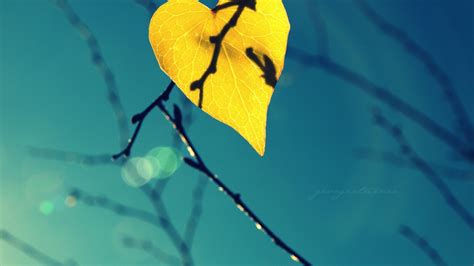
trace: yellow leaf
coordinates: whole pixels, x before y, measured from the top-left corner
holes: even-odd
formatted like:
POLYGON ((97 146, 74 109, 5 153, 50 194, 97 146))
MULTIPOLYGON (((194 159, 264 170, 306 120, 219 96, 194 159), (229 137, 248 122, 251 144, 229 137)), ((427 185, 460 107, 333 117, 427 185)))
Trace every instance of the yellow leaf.
POLYGON ((283 68, 290 26, 282 0, 220 0, 215 9, 211 10, 197 0, 169 0, 156 11, 150 23, 149 37, 153 50, 161 68, 190 100, 208 114, 239 132, 253 147, 262 157, 265 149, 267 110, 277 81, 283 68))

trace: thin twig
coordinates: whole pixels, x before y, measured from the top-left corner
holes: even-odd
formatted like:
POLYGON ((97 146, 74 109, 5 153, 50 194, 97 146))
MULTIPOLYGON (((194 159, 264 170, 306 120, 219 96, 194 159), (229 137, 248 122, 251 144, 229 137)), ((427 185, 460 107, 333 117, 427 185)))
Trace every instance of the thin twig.
POLYGON ((203 173, 214 183, 218 186, 219 190, 229 197, 236 204, 237 208, 249 217, 255 224, 256 228, 264 233, 278 246, 288 253, 293 260, 301 263, 304 265, 311 265, 310 263, 290 247, 273 232, 269 228, 250 208, 247 204, 244 203, 239 193, 235 193, 226 185, 212 172, 211 172, 195 149, 190 139, 187 135, 181 123, 181 114, 177 105, 174 106, 174 117, 168 112, 163 103, 159 102, 158 106, 165 116, 166 119, 172 124, 176 131, 180 136, 184 144, 187 146, 188 152, 193 159, 187 157, 185 161, 188 165, 203 173))
POLYGON ((438 266, 447 266, 447 264, 443 258, 440 255, 437 250, 434 249, 430 244, 430 243, 420 236, 413 230, 409 227, 405 225, 401 225, 399 229, 400 234, 406 238, 415 245, 426 254, 433 263, 438 266))
MULTIPOLYGON (((174 109, 173 116, 169 113, 164 104, 169 97, 171 90, 175 85, 172 81, 165 91, 149 106, 144 110, 146 110, 154 106, 160 109, 164 116, 172 125, 178 135, 180 136, 181 140, 187 148, 188 152, 192 158, 185 158, 185 163, 204 174, 226 195, 235 203, 238 209, 248 216, 251 221, 255 223, 256 228, 265 234, 279 247, 290 255, 291 259, 304 265, 311 265, 309 261, 306 260, 281 239, 252 211, 248 205, 244 203, 239 193, 235 193, 226 185, 212 172, 208 168, 201 157, 197 152, 189 137, 188 137, 182 124, 182 114, 178 106, 174 104, 174 109)), ((149 112, 143 112, 138 114, 140 119, 144 120, 149 112)), ((131 150, 133 145, 132 143, 128 149, 131 150)), ((124 154, 122 152, 118 154, 124 154)), ((115 158, 119 158, 116 155, 115 158)))
POLYGON ((446 202, 465 223, 472 230, 474 230, 474 218, 471 213, 467 210, 455 196, 443 180, 424 159, 417 154, 406 139, 402 130, 400 127, 393 124, 377 109, 374 112, 374 118, 376 125, 385 130, 396 140, 400 148, 401 153, 409 159, 412 164, 416 167, 439 192, 442 195, 446 202))
POLYGON ((120 147, 124 146, 127 143, 129 134, 128 122, 119 94, 114 74, 106 63, 99 45, 97 39, 86 24, 81 21, 76 12, 72 9, 67 0, 52 0, 63 12, 72 26, 78 30, 81 36, 86 42, 90 51, 93 63, 97 68, 103 79, 106 83, 109 103, 110 103, 116 119, 119 132, 119 137, 120 141, 119 143, 120 147))
POLYGON ((129 157, 131 153, 133 145, 134 145, 137 137, 140 131, 142 125, 145 119, 152 109, 157 106, 160 101, 164 100, 168 100, 170 92, 174 86, 174 82, 170 82, 166 90, 151 104, 143 111, 141 113, 137 114, 132 117, 132 123, 137 125, 132 136, 123 150, 117 154, 113 155, 111 159, 116 160, 123 156, 125 157, 129 157))
POLYGON ((67 261, 68 262, 63 263, 58 260, 51 257, 30 244, 18 238, 12 234, 8 231, 0 228, 0 239, 4 241, 9 245, 19 250, 32 259, 38 263, 46 265, 57 266, 64 266, 68 265, 70 266, 77 265, 77 263, 71 260, 67 261))
POLYGON ((382 102, 394 110, 400 113, 422 127, 443 142, 448 145, 468 162, 474 163, 474 149, 468 148, 469 146, 464 140, 460 139, 449 130, 442 126, 427 115, 392 93, 389 89, 376 84, 360 74, 334 61, 330 58, 326 56, 314 55, 294 47, 288 47, 288 57, 308 66, 320 68, 328 73, 333 75, 351 84, 360 89, 364 92, 382 102))
POLYGON ((123 245, 127 248, 140 250, 145 252, 159 261, 163 262, 170 265, 179 265, 181 261, 177 257, 162 250, 151 242, 152 241, 139 239, 129 236, 124 236, 122 240, 123 245))
MULTIPOLYGON (((181 102, 184 115, 183 124, 188 127, 190 126, 193 120, 192 113, 192 108, 193 106, 191 101, 183 94, 181 96, 181 102)), ((142 7, 144 7, 147 12, 152 16, 155 12, 158 7, 158 5, 151 0, 134 0, 134 2, 142 7)), ((173 146, 178 147, 181 143, 181 142, 177 136, 177 135, 173 133, 172 135, 173 139, 173 146)))
POLYGON ((377 27, 385 34, 404 46, 405 50, 424 65, 427 71, 439 85, 456 118, 459 127, 464 135, 465 140, 468 144, 472 144, 474 141, 474 132, 472 124, 468 114, 466 111, 462 102, 457 94, 452 81, 449 76, 436 61, 432 55, 422 46, 419 44, 404 31, 388 21, 374 10, 365 0, 357 0, 356 2, 358 7, 369 21, 373 23, 377 27))

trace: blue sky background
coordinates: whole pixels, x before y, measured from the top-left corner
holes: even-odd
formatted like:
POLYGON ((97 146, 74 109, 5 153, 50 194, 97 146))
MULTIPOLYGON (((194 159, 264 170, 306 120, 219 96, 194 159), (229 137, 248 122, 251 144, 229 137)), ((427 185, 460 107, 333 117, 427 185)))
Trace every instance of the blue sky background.
MULTIPOLYGON (((305 67, 288 58, 269 109, 266 156, 261 159, 237 133, 193 107, 194 121, 188 132, 208 166, 233 189, 241 193, 243 198, 276 233, 315 265, 430 265, 430 261, 421 251, 397 232, 399 224, 407 224, 428 240, 451 265, 471 265, 474 261, 474 234, 448 206, 430 183, 417 171, 355 158, 353 150, 361 147, 398 152, 398 147, 391 137, 372 124, 371 106, 385 107, 352 86, 318 69, 305 67), (397 193, 361 194, 345 194, 336 199, 331 195, 314 195, 321 190, 352 191, 369 188, 397 193)), ((0 226, 59 260, 73 259, 81 265, 152 265, 155 261, 143 252, 123 248, 119 238, 124 234, 150 239, 164 250, 175 252, 174 247, 160 230, 138 221, 80 203, 71 209, 63 204, 70 187, 76 187, 93 194, 104 195, 126 204, 149 210, 151 207, 140 191, 123 182, 119 168, 111 165, 90 167, 34 158, 28 155, 26 147, 33 146, 88 153, 112 153, 119 150, 115 120, 106 96, 106 86, 91 62, 89 52, 84 42, 59 9, 48 0, 0 0, 0 226), (45 214, 39 208, 45 201, 53 204, 54 210, 45 214)), ((407 54, 400 45, 384 35, 363 16, 351 0, 320 0, 320 12, 326 23, 331 57, 383 85, 458 134, 453 117, 439 88, 420 63, 407 54)), ((170 79, 159 69, 147 39, 149 14, 131 0, 70 0, 72 6, 97 37, 107 62, 115 74, 128 117, 142 109, 164 90, 170 79)), ((402 28, 431 53, 450 76, 470 114, 474 118, 473 61, 474 6, 472 1, 417 0, 413 1, 386 0, 369 2, 385 18, 402 28)), ((210 182, 203 203, 203 215, 197 232, 193 254, 197 265, 295 265, 284 252, 275 246, 210 182)), ((386 110, 387 117, 402 125, 409 140, 426 160, 458 167, 473 172, 473 167, 455 161, 453 152, 419 127, 396 113, 386 110)), ((164 195, 171 217, 182 232, 191 206, 192 189, 200 176, 184 164, 172 176, 164 195)), ((318 36, 307 13, 307 0, 285 1, 292 28, 288 44, 315 52, 318 36)), ((133 154, 141 157, 154 147, 173 145, 171 126, 155 111, 145 123, 133 154)), ((4 242, 0 242, 0 265, 37 265, 34 261, 4 242)), ((447 178, 446 182, 468 209, 474 212, 474 182, 462 182, 447 178)), ((176 90, 172 100, 179 102, 182 94, 176 90)))

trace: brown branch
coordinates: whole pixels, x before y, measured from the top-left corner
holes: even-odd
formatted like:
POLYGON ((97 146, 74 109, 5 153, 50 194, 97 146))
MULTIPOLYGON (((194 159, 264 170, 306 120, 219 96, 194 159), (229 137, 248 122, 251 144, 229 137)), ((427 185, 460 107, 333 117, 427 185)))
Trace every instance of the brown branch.
MULTIPOLYGON (((154 107, 158 108, 169 122, 170 122, 183 143, 187 148, 188 152, 192 158, 185 158, 185 163, 204 174, 226 195, 236 204, 237 208, 245 214, 251 221, 255 223, 256 228, 265 234, 279 247, 290 255, 291 259, 304 265, 311 265, 309 261, 306 260, 281 239, 258 217, 242 199, 240 194, 234 192, 217 177, 205 164, 201 157, 197 152, 186 132, 182 124, 182 114, 178 106, 174 105, 173 116, 169 113, 164 104, 169 97, 171 90, 174 86, 174 82, 171 82, 166 90, 149 106, 145 110, 154 107)), ((143 112, 137 115, 143 120, 144 120, 149 112, 143 112)), ((116 155, 115 158, 119 158, 116 155)))
POLYGON ((390 37, 402 45, 408 53, 424 65, 427 71, 440 87, 456 118, 459 127, 464 135, 465 141, 472 144, 474 140, 474 132, 472 124, 468 114, 466 111, 462 102, 457 94, 452 81, 449 76, 436 61, 432 55, 405 32, 398 27, 388 21, 374 10, 365 0, 357 0, 356 2, 358 7, 368 20, 381 30, 384 34, 390 37))
POLYGON ((62 11, 72 26, 78 30, 81 36, 87 44, 91 54, 93 64, 96 66, 104 81, 107 87, 108 99, 114 113, 116 119, 119 132, 120 144, 121 147, 125 145, 128 141, 129 132, 128 123, 120 97, 115 78, 113 73, 105 61, 97 39, 86 24, 82 22, 74 10, 72 9, 67 0, 52 0, 62 11))
POLYGON ((68 262, 63 263, 57 260, 46 254, 30 244, 18 238, 12 234, 8 231, 0 228, 0 239, 4 241, 9 245, 19 250, 26 255, 38 263, 46 265, 57 266, 65 266, 69 265, 70 266, 77 265, 77 263, 71 260, 67 261, 68 262))
POLYGON ((447 264, 437 251, 431 246, 429 242, 428 242, 409 227, 405 225, 401 225, 399 229, 400 234, 406 238, 415 245, 426 254, 433 263, 438 266, 447 266, 447 264))
POLYGON ((171 265, 180 265, 180 259, 173 255, 166 252, 162 250, 151 242, 152 241, 139 239, 129 236, 124 236, 122 240, 123 245, 127 248, 140 250, 145 252, 159 261, 171 265))
POLYGON ((376 84, 360 74, 334 61, 330 58, 326 56, 314 55, 297 48, 289 46, 287 52, 288 57, 307 66, 320 68, 328 73, 353 85, 367 94, 385 104, 389 107, 403 115, 417 124, 444 143, 448 145, 468 162, 474 163, 474 149, 470 148, 464 140, 460 139, 449 130, 442 126, 427 115, 389 91, 389 89, 376 84))
POLYGON ((374 110, 374 117, 376 125, 383 129, 396 140, 400 148, 401 153, 407 158, 440 193, 450 208, 454 210, 455 212, 471 230, 474 230, 474 218, 471 213, 467 210, 451 191, 447 185, 424 159, 417 154, 406 139, 402 130, 400 127, 393 124, 388 121, 379 110, 374 110))

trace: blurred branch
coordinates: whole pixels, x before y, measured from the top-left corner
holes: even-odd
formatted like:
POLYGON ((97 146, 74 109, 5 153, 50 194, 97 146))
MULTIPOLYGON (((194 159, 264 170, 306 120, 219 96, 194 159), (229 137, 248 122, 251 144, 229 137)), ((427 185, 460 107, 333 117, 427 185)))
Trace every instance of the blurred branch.
MULTIPOLYGON (((380 151, 367 148, 359 148, 354 150, 354 154, 356 158, 364 160, 370 160, 374 161, 381 162, 393 165, 397 167, 406 168, 416 169, 416 167, 405 157, 396 153, 387 151, 380 151)), ((431 162, 429 164, 438 172, 442 173, 443 177, 459 181, 474 182, 474 170, 468 170, 460 169, 439 164, 431 162)))
POLYGON ((152 16, 157 9, 158 8, 158 4, 157 4, 152 0, 134 0, 135 3, 138 4, 146 9, 149 13, 152 16))
POLYGON ((193 265, 192 258, 189 249, 171 221, 166 208, 161 199, 161 194, 168 181, 157 181, 153 189, 148 185, 143 186, 142 190, 147 196, 156 211, 156 215, 152 214, 152 213, 119 203, 104 196, 93 196, 77 189, 74 189, 69 195, 89 206, 98 207, 110 210, 121 216, 131 217, 145 222, 158 227, 163 230, 180 253, 184 265, 193 265))
POLYGON ((38 263, 46 265, 57 266, 64 266, 68 265, 70 266, 77 265, 77 263, 71 260, 63 263, 47 255, 31 245, 13 235, 8 231, 0 228, 0 239, 4 241, 9 245, 19 250, 32 259, 38 263))
POLYGON ((184 236, 184 240, 187 244, 190 249, 194 241, 194 238, 196 231, 202 212, 202 205, 204 193, 207 186, 208 180, 205 178, 199 178, 197 182, 196 186, 193 192, 193 199, 192 201, 193 205, 185 230, 184 236))
MULTIPOLYGON (((295 251, 272 231, 269 228, 243 201, 240 194, 234 192, 226 185, 212 172, 207 167, 201 157, 197 152, 189 137, 187 135, 182 123, 183 117, 180 109, 176 104, 174 107, 173 116, 169 113, 164 104, 169 98, 171 92, 174 86, 173 82, 170 83, 164 92, 151 104, 142 112, 134 116, 133 122, 137 124, 137 127, 145 120, 151 109, 155 107, 159 109, 168 121, 170 122, 183 143, 187 148, 188 152, 192 158, 185 158, 185 163, 204 174, 226 195, 234 202, 239 210, 249 217, 250 220, 255 223, 256 228, 265 234, 279 247, 290 255, 291 259, 304 265, 312 265, 295 251)), ((118 158, 125 155, 132 150, 134 141, 132 141, 125 149, 116 155, 114 155, 114 158, 118 158)), ((137 128, 134 134, 136 137, 137 128)))
POLYGON ((151 241, 138 239, 130 236, 125 236, 122 240, 123 245, 127 248, 140 250, 145 252, 159 261, 171 265, 179 265, 181 261, 177 257, 162 250, 152 243, 151 241))
MULTIPOLYGON (((116 202, 102 196, 100 197, 88 195, 82 191, 75 189, 70 195, 87 205, 98 207, 110 210, 122 216, 132 217, 157 226, 164 230, 181 255, 184 266, 193 264, 189 248, 170 220, 167 210, 161 199, 161 195, 167 183, 167 181, 157 181, 152 189, 149 185, 142 186, 142 190, 149 199, 155 210, 157 215, 116 202)), ((121 146, 129 145, 131 150, 141 127, 143 120, 140 120, 132 138, 128 142, 128 126, 118 92, 113 74, 106 64, 96 38, 89 29, 79 18, 70 6, 66 0, 57 0, 55 2, 65 14, 70 22, 81 34, 89 46, 93 58, 93 62, 99 70, 107 84, 109 95, 109 100, 115 112, 120 132, 121 146)), ((122 165, 126 160, 115 161, 110 160, 111 156, 91 155, 47 149, 32 148, 30 151, 33 156, 50 159, 73 162, 91 165, 110 163, 117 165, 122 165)), ((158 249, 152 245, 150 241, 140 241, 142 249, 157 256, 170 259, 170 256, 162 256, 158 249)), ((150 14, 153 14, 157 7, 151 0, 135 0, 135 3, 139 4, 147 9, 150 14)), ((191 114, 191 108, 187 116, 190 124, 192 119, 191 114)), ((135 115, 131 122, 136 123, 138 117, 135 115)), ((130 155, 126 151, 123 155, 130 155)), ((144 117, 151 110, 148 110, 144 117)))
POLYGON ((171 221, 166 207, 161 199, 161 194, 169 180, 158 180, 153 188, 148 184, 141 187, 141 189, 152 204, 156 213, 156 215, 146 211, 122 204, 103 196, 93 196, 82 191, 76 188, 70 192, 70 196, 79 201, 89 206, 102 208, 113 212, 121 216, 133 218, 137 219, 155 226, 163 230, 179 252, 183 262, 183 265, 193 265, 192 255, 187 245, 171 221))
POLYGON ((446 184, 426 161, 416 153, 405 137, 401 128, 391 123, 383 115, 377 108, 374 112, 374 119, 376 125, 383 129, 395 139, 399 146, 401 152, 427 179, 439 192, 442 195, 446 202, 465 223, 472 230, 474 230, 474 218, 470 212, 461 204, 446 184))
POLYGON ((356 2, 358 7, 368 20, 381 30, 386 35, 390 37, 402 45, 409 54, 410 54, 424 65, 427 71, 439 85, 456 118, 459 127, 464 135, 466 143, 472 143, 474 140, 474 131, 469 117, 460 99, 448 74, 437 64, 435 59, 428 51, 415 41, 405 32, 398 27, 388 21, 374 10, 365 0, 357 0, 356 2))
POLYGON ((360 74, 334 61, 330 58, 326 56, 314 55, 295 47, 290 46, 287 53, 288 57, 307 66, 320 68, 328 73, 337 77, 353 85, 372 97, 387 105, 387 106, 400 113, 420 126, 428 132, 449 146, 467 161, 474 164, 474 149, 468 148, 467 143, 460 139, 450 131, 442 126, 427 115, 392 93, 386 88, 376 84, 360 74))
POLYGON ((120 97, 114 75, 110 68, 108 66, 105 61, 97 39, 86 24, 82 22, 78 16, 69 4, 67 0, 51 0, 59 7, 73 27, 77 29, 81 36, 86 42, 89 48, 91 55, 93 64, 96 66, 106 84, 108 92, 108 99, 112 107, 117 123, 120 141, 119 143, 120 147, 124 146, 128 141, 129 132, 128 123, 120 97))
POLYGON ((312 20, 314 28, 316 33, 317 47, 317 51, 318 55, 329 55, 330 50, 329 49, 328 35, 326 23, 322 17, 320 11, 320 0, 307 0, 307 9, 309 16, 312 20))
POLYGON ((85 154, 74 152, 57 150, 53 149, 45 148, 29 147, 28 151, 30 155, 37 158, 53 160, 66 162, 71 163, 75 163, 83 165, 92 166, 111 164, 116 165, 121 165, 124 161, 115 161, 111 160, 111 155, 108 154, 96 155, 85 154))
MULTIPOLYGON (((192 258, 186 245, 170 220, 166 208, 161 201, 158 190, 151 190, 152 193, 147 195, 153 205, 158 216, 156 216, 148 212, 118 203, 104 197, 94 197, 77 190, 72 193, 77 199, 90 206, 94 206, 108 209, 120 215, 124 216, 133 217, 162 228, 176 247, 182 256, 184 265, 192 265, 192 258)), ((65 13, 71 22, 71 24, 77 28, 87 36, 86 40, 89 44, 91 50, 93 54, 99 61, 94 60, 94 64, 99 67, 105 67, 104 72, 110 74, 109 76, 113 78, 111 71, 106 66, 99 48, 97 41, 85 24, 81 22, 77 15, 65 1, 58 1, 58 3, 65 13)), ((50 159, 68 160, 66 158, 74 158, 73 162, 85 162, 99 163, 106 162, 102 156, 88 156, 76 153, 60 152, 61 151, 41 150, 37 149, 36 152, 40 151, 40 154, 50 159)), ((131 147, 134 143, 143 121, 140 121, 130 141, 125 142, 131 147)), ((146 4, 149 10, 152 8, 151 1, 135 1, 140 4, 146 4)), ((119 165, 123 164, 124 161, 110 160, 111 156, 108 156, 107 161, 119 165)), ((109 85, 109 92, 113 87, 116 92, 115 81, 112 79, 109 85)), ((114 98, 109 96, 109 100, 118 99, 118 94, 114 94, 114 98)), ((111 101, 113 108, 117 107, 115 101, 111 101)), ((128 139, 128 132, 125 138, 121 135, 122 139, 128 139)), ((136 116, 132 120, 135 124, 136 116)), ((157 184, 166 184, 158 181, 157 184)))
POLYGON ((428 256, 435 265, 440 266, 447 266, 447 265, 444 260, 439 254, 425 239, 421 237, 409 227, 405 225, 401 225, 399 229, 400 234, 402 235, 414 244, 428 256))
POLYGON ((161 194, 168 181, 157 181, 153 189, 151 189, 149 185, 142 186, 142 190, 147 196, 156 211, 156 215, 152 214, 152 213, 119 203, 103 196, 91 196, 82 191, 75 189, 69 195, 89 206, 98 207, 110 210, 121 216, 131 217, 161 228, 165 232, 180 254, 182 259, 183 265, 193 265, 191 254, 186 244, 170 220, 167 210, 161 199, 161 194))
POLYGON ((162 192, 168 181, 165 180, 156 182, 154 187, 152 188, 146 185, 141 188, 143 192, 147 195, 157 215, 158 215, 157 220, 162 229, 165 231, 168 237, 174 245, 180 254, 183 265, 193 265, 193 260, 190 249, 187 244, 174 225, 171 220, 166 207, 161 198, 162 192))
POLYGON ((149 212, 129 206, 119 203, 108 198, 104 196, 93 196, 86 193, 76 188, 70 192, 70 196, 74 197, 76 200, 81 202, 89 206, 103 208, 111 211, 121 216, 133 218, 140 220, 155 226, 160 226, 157 222, 157 216, 149 212))

